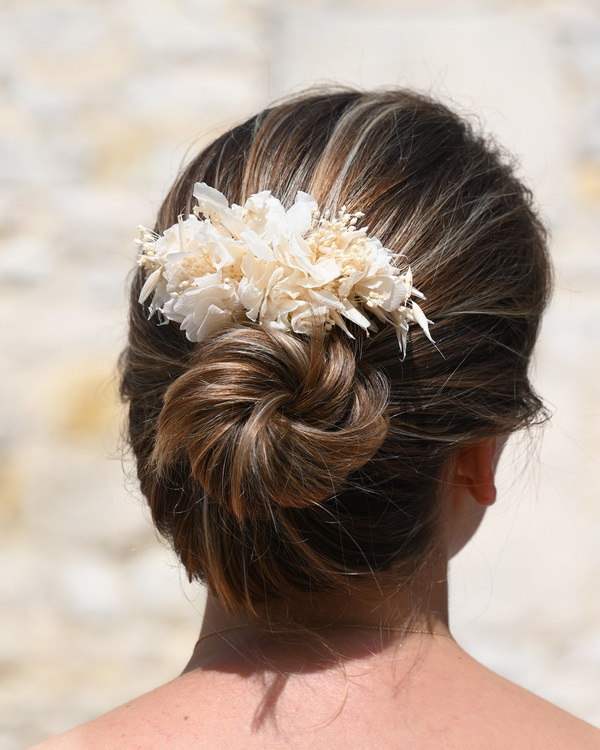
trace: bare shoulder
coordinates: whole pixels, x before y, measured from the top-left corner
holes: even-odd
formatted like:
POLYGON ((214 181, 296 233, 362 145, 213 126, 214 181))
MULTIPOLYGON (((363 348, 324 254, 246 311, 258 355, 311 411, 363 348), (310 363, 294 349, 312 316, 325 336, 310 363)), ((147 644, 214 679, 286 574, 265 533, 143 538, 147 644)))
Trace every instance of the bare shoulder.
POLYGON ((517 721, 516 727, 524 727, 523 735, 529 734, 531 747, 560 748, 577 748, 583 750, 600 750, 600 730, 560 708, 518 687, 518 693, 514 697, 514 705, 519 707, 517 711, 506 711, 504 715, 510 720, 511 714, 517 721), (539 742, 540 737, 544 737, 544 743, 539 742), (538 744, 532 744, 537 739, 538 744))
MULTIPOLYGON (((162 747, 187 748, 188 744, 182 743, 168 736, 168 728, 171 723, 173 710, 178 708, 177 691, 172 688, 176 680, 128 702, 99 717, 57 736, 32 746, 29 750, 106 750, 106 748, 136 748, 143 747, 147 750, 153 750, 162 747)), ((187 717, 182 710, 182 719, 184 723, 187 717)))
MULTIPOLYGON (((160 687, 128 702, 99 717, 57 736, 35 745, 28 750, 104 750, 108 748, 158 750, 169 748, 176 750, 203 750, 222 746, 219 741, 215 743, 215 734, 220 718, 215 710, 215 701, 224 707, 236 691, 224 689, 222 685, 213 690, 212 679, 194 680, 188 675, 183 675, 160 687)), ((228 747, 236 747, 235 743, 229 743, 228 747)))
POLYGON ((235 748, 294 747, 310 750, 338 750, 352 746, 373 750, 383 747, 409 746, 418 750, 434 750, 442 746, 450 750, 566 750, 600 750, 600 731, 551 704, 486 669, 462 652, 434 670, 422 670, 414 684, 409 677, 408 692, 381 679, 381 674, 364 672, 346 693, 347 682, 291 681, 279 691, 278 710, 265 722, 258 721, 265 707, 264 685, 222 674, 190 673, 65 734, 35 746, 32 750, 104 750, 110 748, 157 750, 167 747, 179 750, 203 750, 221 747, 235 748))
POLYGON ((546 750, 560 750, 567 747, 579 750, 600 750, 600 730, 562 709, 474 662, 476 669, 480 670, 480 679, 472 681, 472 688, 482 692, 482 698, 473 702, 481 709, 480 721, 476 722, 474 728, 481 733, 482 746, 489 747, 489 733, 492 732, 498 739, 510 743, 504 746, 518 748, 538 748, 546 750), (484 733, 488 734, 487 741, 483 743, 484 733))

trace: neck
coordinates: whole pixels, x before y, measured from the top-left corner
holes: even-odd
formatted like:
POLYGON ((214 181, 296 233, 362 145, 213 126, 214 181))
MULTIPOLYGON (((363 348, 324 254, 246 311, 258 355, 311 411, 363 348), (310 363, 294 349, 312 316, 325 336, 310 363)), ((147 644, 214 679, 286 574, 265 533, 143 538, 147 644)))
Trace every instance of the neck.
POLYGON ((382 635, 398 632, 448 634, 447 560, 430 565, 410 585, 398 586, 390 575, 369 580, 369 585, 355 586, 347 592, 295 598, 292 602, 270 604, 256 615, 228 613, 213 596, 208 595, 200 639, 188 670, 197 667, 203 653, 232 646, 238 650, 242 641, 245 649, 248 643, 255 642, 259 634, 262 642, 271 634, 284 632, 288 629, 313 631, 328 638, 339 636, 361 638, 361 627, 367 633, 379 630, 382 635), (205 640, 218 631, 228 631, 215 639, 205 640))

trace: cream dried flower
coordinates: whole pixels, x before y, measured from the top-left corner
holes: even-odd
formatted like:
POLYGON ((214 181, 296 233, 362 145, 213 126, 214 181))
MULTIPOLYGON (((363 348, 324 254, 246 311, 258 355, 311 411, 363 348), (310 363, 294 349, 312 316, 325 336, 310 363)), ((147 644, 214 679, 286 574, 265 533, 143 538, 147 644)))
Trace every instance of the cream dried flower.
POLYGON ((407 333, 411 323, 418 324, 432 342, 427 318, 414 298, 425 299, 413 285, 410 267, 403 273, 393 263, 397 255, 383 246, 378 239, 367 236, 367 228, 355 228, 361 213, 349 214, 343 206, 337 217, 321 216, 314 198, 299 190, 289 211, 268 190, 252 195, 243 206, 229 205, 223 194, 203 183, 196 183, 193 193, 198 202, 193 215, 179 221, 158 237, 141 226, 139 264, 149 272, 138 300, 143 303, 153 294, 149 307, 150 316, 157 312, 165 319, 177 322, 191 341, 198 342, 212 331, 234 322, 249 320, 280 330, 309 333, 315 320, 321 320, 327 331, 335 324, 352 337, 345 321, 349 320, 367 331, 377 331, 376 319, 395 327, 401 351, 405 353, 407 333))

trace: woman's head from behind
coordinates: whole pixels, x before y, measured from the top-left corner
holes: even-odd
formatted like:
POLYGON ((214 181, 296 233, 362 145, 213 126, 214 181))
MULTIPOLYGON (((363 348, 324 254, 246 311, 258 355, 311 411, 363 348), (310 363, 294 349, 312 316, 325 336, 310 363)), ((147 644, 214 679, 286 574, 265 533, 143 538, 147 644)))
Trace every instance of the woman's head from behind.
POLYGON ((122 360, 122 394, 129 404, 129 433, 141 484, 158 528, 171 540, 190 577, 202 579, 228 610, 263 611, 270 602, 347 589, 353 582, 390 572, 400 584, 420 569, 436 544, 445 469, 462 447, 511 432, 534 421, 542 407, 528 380, 528 366, 551 283, 544 231, 532 209, 529 194, 497 150, 443 105, 405 90, 368 93, 343 91, 304 94, 267 110, 212 142, 180 175, 160 211, 155 229, 159 234, 193 211, 193 184, 202 181, 222 192, 230 203, 243 204, 251 195, 267 189, 288 208, 300 190, 314 196, 321 212, 363 212, 359 225, 409 263, 417 286, 426 296, 425 311, 434 324, 435 347, 420 328, 411 326, 406 355, 402 358, 393 326, 382 326, 369 336, 350 324, 353 339, 337 327, 300 334, 251 323, 230 324, 193 344, 174 321, 162 326, 138 300, 147 273, 140 267, 132 285, 130 342, 122 360))

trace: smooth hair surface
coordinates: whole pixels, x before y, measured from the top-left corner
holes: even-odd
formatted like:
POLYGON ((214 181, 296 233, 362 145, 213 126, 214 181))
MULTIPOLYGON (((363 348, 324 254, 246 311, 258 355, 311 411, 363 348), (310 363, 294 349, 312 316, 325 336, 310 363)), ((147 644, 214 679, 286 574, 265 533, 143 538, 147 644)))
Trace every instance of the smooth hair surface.
POLYGON ((404 361, 391 325, 368 337, 354 328, 355 340, 336 330, 301 336, 249 323, 232 325, 192 344, 175 323, 160 326, 137 301, 145 276, 139 268, 132 283, 129 342, 121 360, 122 394, 129 407, 129 439, 136 459, 139 479, 158 529, 170 540, 191 578, 201 579, 229 611, 260 612, 272 601, 292 600, 294 596, 340 590, 375 573, 393 571, 400 583, 418 570, 435 545, 444 468, 461 447, 485 438, 508 434, 545 416, 542 405, 531 386, 527 370, 552 282, 544 229, 532 206, 531 196, 502 152, 443 104, 405 89, 368 93, 351 90, 312 91, 275 105, 219 137, 183 169, 159 211, 155 229, 159 234, 192 211, 194 182, 206 182, 240 206, 251 194, 268 189, 289 208, 299 189, 314 196, 321 211, 364 212, 359 225, 409 262, 433 327, 434 347, 418 327, 411 328, 404 361))

